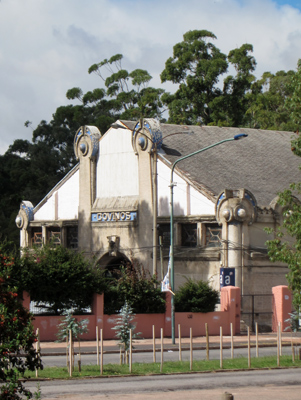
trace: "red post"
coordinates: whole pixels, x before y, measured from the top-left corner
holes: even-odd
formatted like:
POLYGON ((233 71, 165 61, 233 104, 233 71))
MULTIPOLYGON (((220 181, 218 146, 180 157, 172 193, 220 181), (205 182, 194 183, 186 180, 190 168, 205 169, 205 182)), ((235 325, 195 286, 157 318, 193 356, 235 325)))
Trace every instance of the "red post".
POLYGON ((104 328, 104 294, 94 294, 92 308, 92 312, 95 316, 95 326, 97 326, 99 330, 104 328))
POLYGON ((241 305, 240 298, 240 288, 232 286, 226 286, 221 289, 221 311, 225 311, 229 312, 229 326, 232 322, 234 329, 234 333, 239 335, 240 331, 240 303, 241 305))
POLYGON ((289 314, 292 310, 292 295, 290 291, 286 285, 280 285, 272 288, 273 300, 273 315, 272 328, 273 332, 277 332, 278 327, 281 322, 282 331, 290 331, 290 322, 286 320, 290 318, 289 314))

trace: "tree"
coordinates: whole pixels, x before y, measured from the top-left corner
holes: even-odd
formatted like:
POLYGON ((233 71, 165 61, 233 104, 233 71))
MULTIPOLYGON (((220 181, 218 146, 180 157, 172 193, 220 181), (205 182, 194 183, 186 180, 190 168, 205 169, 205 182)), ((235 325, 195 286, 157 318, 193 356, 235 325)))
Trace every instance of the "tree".
POLYGON ((246 99, 248 103, 248 108, 245 115, 245 125, 248 125, 253 128, 262 129, 269 129, 295 131, 298 128, 292 117, 293 113, 288 105, 291 104, 291 98, 294 91, 294 84, 292 83, 295 79, 295 71, 279 71, 274 74, 267 72, 263 74, 261 79, 253 82, 251 90, 246 96, 246 99))
POLYGON ((210 104, 211 112, 211 117, 213 121, 211 125, 239 127, 243 125, 245 121, 245 116, 248 106, 248 94, 255 79, 255 76, 251 73, 255 70, 256 62, 253 56, 248 53, 253 53, 253 46, 250 44, 245 44, 238 48, 230 51, 228 55, 228 62, 233 65, 236 71, 236 76, 229 75, 224 80, 223 92, 220 96, 213 99, 210 104))
POLYGON ((0 395, 1 399, 18 399, 25 398, 21 395, 26 395, 28 399, 32 397, 31 391, 26 390, 19 378, 24 376, 27 369, 33 371, 37 368, 42 368, 41 361, 38 353, 34 350, 33 345, 36 339, 33 331, 32 320, 32 315, 23 307, 20 299, 18 298, 17 289, 13 284, 11 276, 11 271, 14 264, 14 259, 10 256, 6 254, 2 245, 0 245, 0 378, 1 384, 0 395))
MULTIPOLYGON (((290 185, 290 189, 288 189, 279 194, 278 204, 283 207, 283 224, 274 232, 275 236, 274 240, 267 241, 268 254, 272 262, 280 261, 287 264, 289 271, 286 276, 290 290, 292 291, 294 309, 299 313, 301 305, 301 202, 295 197, 301 194, 301 183, 295 183, 290 185)), ((267 233, 273 233, 272 229, 267 229, 267 233)))
MULTIPOLYGON (((281 207, 282 211, 282 224, 275 230, 270 228, 265 231, 275 234, 275 239, 266 242, 270 259, 274 262, 279 261, 287 264, 289 271, 286 276, 288 284, 293 296, 293 306, 299 315, 301 308, 301 204, 300 200, 301 188, 301 182, 297 183, 292 183, 289 188, 279 194, 278 203, 281 207)), ((291 141, 293 154, 301 157, 301 140, 300 135, 296 135, 291 141)), ((295 115, 299 112, 297 109, 295 115)))
POLYGON ((295 129, 299 131, 300 127, 301 119, 301 113, 300 109, 301 101, 301 59, 299 59, 297 65, 297 72, 290 71, 288 72, 290 78, 287 86, 290 96, 285 97, 286 102, 285 105, 291 117, 291 119, 294 124, 295 129))
POLYGON ((205 30, 192 30, 183 35, 184 40, 173 47, 173 56, 168 59, 165 64, 165 68, 161 74, 161 82, 170 81, 179 85, 178 90, 173 94, 168 93, 162 96, 163 102, 168 106, 169 112, 169 122, 179 124, 202 124, 206 125, 212 122, 210 103, 222 94, 221 90, 217 85, 221 75, 227 71, 228 65, 225 55, 208 40, 217 38, 212 32, 205 30))
POLYGON ((158 283, 155 277, 150 275, 149 271, 145 270, 141 263, 140 264, 134 257, 129 263, 111 271, 105 271, 105 278, 106 282, 104 290, 104 310, 105 314, 114 314, 118 312, 126 302, 129 304, 135 313, 161 313, 165 312, 165 297, 158 286, 158 283))
POLYGON ((72 308, 76 310, 81 311, 92 305, 93 294, 97 292, 102 292, 103 288, 97 270, 92 268, 92 263, 83 256, 82 253, 78 253, 73 250, 58 246, 54 248, 50 243, 40 248, 30 249, 23 249, 23 253, 18 266, 15 270, 15 276, 19 277, 23 289, 29 292, 31 299, 37 302, 41 307, 46 308, 43 304, 48 303, 49 311, 56 314, 60 314, 65 310, 72 308))
MULTIPOLYGON (((152 87, 148 87, 150 81, 152 77, 146 70, 140 69, 136 69, 130 72, 122 68, 122 64, 123 54, 117 54, 108 59, 106 59, 97 64, 93 64, 88 70, 89 74, 94 73, 102 79, 107 89, 104 93, 111 99, 112 110, 117 114, 120 119, 138 120, 140 118, 157 118, 161 119, 163 105, 161 101, 161 96, 165 91, 162 89, 157 89, 152 87), (108 71, 111 75, 107 77, 104 73, 104 69, 108 71)), ((87 93, 83 98, 87 97, 87 93)))
POLYGON ((126 300, 119 313, 119 315, 116 321, 116 325, 112 329, 116 331, 116 336, 119 340, 118 342, 121 351, 123 348, 124 354, 127 356, 125 357, 127 360, 128 351, 130 347, 130 331, 132 331, 132 338, 138 338, 141 333, 134 333, 136 326, 132 322, 135 316, 131 307, 126 300))
POLYGON ((177 312, 201 312, 205 313, 214 311, 219 298, 219 292, 211 288, 208 282, 200 281, 196 282, 190 278, 187 282, 178 289, 175 296, 175 308, 177 312))

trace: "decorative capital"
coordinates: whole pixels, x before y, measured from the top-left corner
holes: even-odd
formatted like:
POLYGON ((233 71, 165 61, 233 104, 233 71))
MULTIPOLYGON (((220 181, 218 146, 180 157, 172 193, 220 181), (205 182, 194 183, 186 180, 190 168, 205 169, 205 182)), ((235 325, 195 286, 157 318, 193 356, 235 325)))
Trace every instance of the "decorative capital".
POLYGON ((20 209, 15 221, 16 224, 19 229, 27 229, 29 222, 33 220, 33 211, 34 207, 30 201, 22 201, 20 205, 20 209))
POLYGON ((257 203, 255 198, 252 193, 245 189, 233 190, 225 189, 218 197, 216 204, 216 219, 219 224, 225 223, 246 222, 250 225, 256 220, 257 216, 257 203))
POLYGON ((97 154, 99 149, 99 141, 101 134, 98 128, 94 126, 82 126, 77 130, 74 140, 74 150, 77 160, 82 156, 83 157, 95 158, 97 154))
POLYGON ((132 145, 136 155, 140 151, 148 151, 149 153, 154 150, 155 146, 158 151, 161 147, 162 143, 162 133, 160 123, 158 120, 152 119, 140 119, 137 123, 133 131, 132 141, 132 145))

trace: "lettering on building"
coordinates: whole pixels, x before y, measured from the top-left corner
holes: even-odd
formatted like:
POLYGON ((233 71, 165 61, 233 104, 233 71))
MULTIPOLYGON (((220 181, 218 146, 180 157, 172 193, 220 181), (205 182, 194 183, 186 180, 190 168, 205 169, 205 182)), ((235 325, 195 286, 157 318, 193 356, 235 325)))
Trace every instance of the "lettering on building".
POLYGON ((101 222, 99 223, 106 222, 131 222, 136 221, 137 217, 137 212, 135 211, 120 211, 116 212, 111 211, 113 212, 104 212, 92 213, 91 217, 91 221, 94 222, 101 222))

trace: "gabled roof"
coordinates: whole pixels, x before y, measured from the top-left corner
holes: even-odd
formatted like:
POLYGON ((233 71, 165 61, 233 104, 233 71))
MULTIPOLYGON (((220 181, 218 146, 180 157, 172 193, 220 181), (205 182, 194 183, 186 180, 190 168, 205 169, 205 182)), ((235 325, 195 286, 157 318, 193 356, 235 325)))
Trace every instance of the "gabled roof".
MULTIPOLYGON (((291 132, 242 128, 230 128, 207 126, 192 126, 161 124, 163 139, 162 150, 158 157, 171 165, 179 158, 225 139, 230 138, 239 133, 245 133, 249 136, 241 140, 224 143, 178 163, 176 169, 192 181, 202 190, 216 197, 226 188, 231 189, 245 188, 252 192, 256 199, 259 206, 268 206, 278 193, 289 187, 289 183, 301 181, 300 167, 301 159, 293 154, 291 150, 291 139, 295 135, 291 132)), ((137 122, 127 121, 120 121, 132 131, 137 122)))

